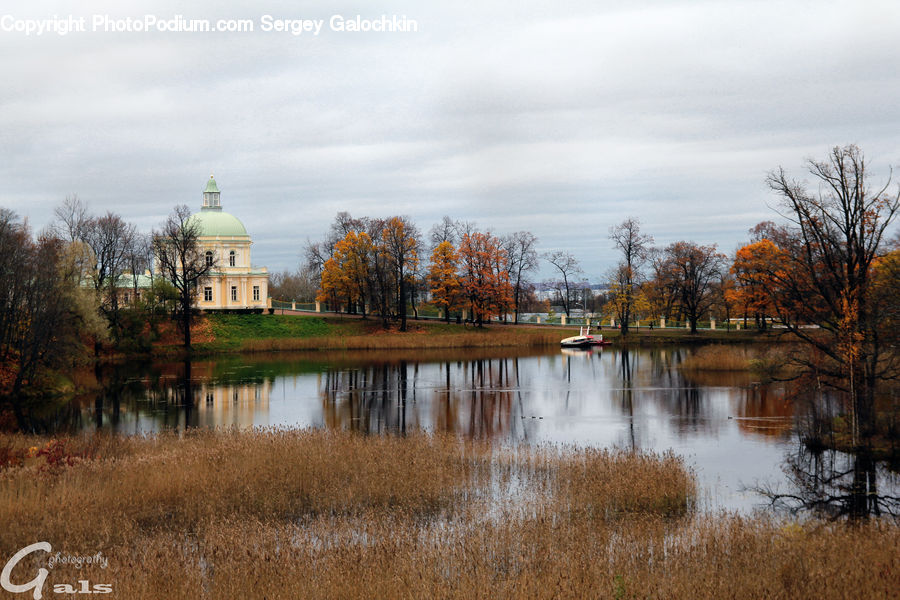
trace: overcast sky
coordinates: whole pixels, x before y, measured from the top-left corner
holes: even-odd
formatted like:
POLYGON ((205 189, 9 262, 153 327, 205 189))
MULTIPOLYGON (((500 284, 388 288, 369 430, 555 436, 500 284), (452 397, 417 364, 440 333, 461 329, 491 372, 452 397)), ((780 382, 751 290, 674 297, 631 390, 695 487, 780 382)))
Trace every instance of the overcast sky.
POLYGON ((0 206, 11 208, 40 230, 66 195, 76 193, 95 212, 115 211, 149 232, 179 203, 198 210, 205 181, 214 172, 225 209, 242 219, 253 237, 253 263, 275 270, 297 267, 304 241, 323 237, 338 210, 357 216, 409 215, 424 233, 444 215, 472 221, 501 235, 525 228, 539 237, 541 250, 567 249, 577 256, 591 281, 599 282, 616 260, 607 229, 633 215, 661 246, 683 238, 733 251, 754 223, 775 217, 776 199, 763 184, 766 172, 781 165, 800 177, 804 158, 822 158, 834 145, 859 144, 881 180, 900 159, 900 2, 884 0, 793 2, 547 2, 338 0, 325 2, 3 2, 0 38, 0 206), (93 32, 96 15, 117 19, 246 19, 254 22, 254 32, 93 32), (405 17, 416 22, 418 32, 340 32, 329 28, 333 17, 405 17), (26 19, 85 17, 86 32, 25 34, 26 19), (261 31, 267 17, 324 20, 320 34, 261 31))

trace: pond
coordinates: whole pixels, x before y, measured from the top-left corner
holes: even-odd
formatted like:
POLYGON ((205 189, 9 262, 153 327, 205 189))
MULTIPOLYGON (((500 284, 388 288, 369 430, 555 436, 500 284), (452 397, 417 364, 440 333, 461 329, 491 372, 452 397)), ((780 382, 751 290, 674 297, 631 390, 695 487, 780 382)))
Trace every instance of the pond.
POLYGON ((795 409, 782 384, 756 382, 749 373, 713 372, 687 374, 678 365, 692 350, 688 346, 580 351, 545 349, 537 351, 484 350, 316 353, 230 356, 215 360, 174 363, 129 363, 108 367, 97 374, 104 391, 76 402, 56 416, 54 428, 70 431, 111 430, 126 434, 192 426, 280 426, 348 429, 377 434, 422 429, 490 439, 499 444, 545 442, 675 452, 695 471, 701 487, 700 507, 748 512, 770 501, 757 488, 784 493, 782 505, 800 504, 819 495, 829 497, 862 481, 864 503, 873 489, 897 491, 898 477, 872 461, 865 463, 839 453, 813 455, 804 448, 795 432, 795 409), (828 467, 836 478, 824 476, 828 467))

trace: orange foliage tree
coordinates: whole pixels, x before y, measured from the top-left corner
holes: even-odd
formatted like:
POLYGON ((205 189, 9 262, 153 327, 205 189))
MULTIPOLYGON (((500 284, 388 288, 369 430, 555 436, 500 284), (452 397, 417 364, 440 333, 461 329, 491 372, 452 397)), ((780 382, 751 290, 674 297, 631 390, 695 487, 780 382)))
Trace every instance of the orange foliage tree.
POLYGON ((461 307, 463 298, 460 279, 457 274, 457 265, 459 256, 450 241, 443 241, 434 248, 427 276, 427 280, 431 294, 431 303, 444 311, 445 320, 449 322, 450 311, 461 307))
POLYGON ((316 299, 320 301, 330 300, 346 302, 348 306, 357 304, 361 307, 363 319, 366 317, 366 305, 370 263, 370 259, 375 249, 374 243, 366 232, 349 231, 344 238, 335 244, 332 257, 325 261, 321 279, 321 288, 316 299))
POLYGON ((737 251, 731 271, 735 276, 736 285, 725 292, 727 299, 742 311, 745 323, 748 314, 753 314, 758 329, 765 329, 767 316, 773 315, 775 311, 771 297, 771 292, 777 285, 777 277, 778 265, 784 261, 784 252, 768 239, 761 240, 744 246, 737 251))
POLYGON ((512 306, 512 287, 509 282, 506 253, 496 237, 488 233, 474 232, 463 234, 459 249, 462 290, 473 312, 473 319, 480 326, 491 318, 505 313, 512 306))

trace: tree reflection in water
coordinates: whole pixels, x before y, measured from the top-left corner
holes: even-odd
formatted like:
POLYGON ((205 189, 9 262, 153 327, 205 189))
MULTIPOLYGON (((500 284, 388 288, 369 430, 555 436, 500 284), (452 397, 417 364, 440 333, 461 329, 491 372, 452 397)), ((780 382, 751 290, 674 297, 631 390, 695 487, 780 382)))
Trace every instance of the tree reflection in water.
POLYGON ((873 457, 871 451, 863 448, 855 454, 842 453, 835 450, 811 450, 804 444, 800 444, 796 452, 788 456, 785 461, 784 470, 793 488, 789 492, 763 487, 756 490, 769 499, 774 509, 794 515, 805 512, 834 519, 846 517, 853 519, 887 515, 900 518, 900 497, 878 493, 878 478, 890 482, 889 488, 897 489, 897 475, 888 473, 873 457))
POLYGON ((129 363, 102 366, 94 375, 100 390, 52 411, 44 428, 53 432, 105 430, 127 434, 173 428, 276 425, 335 428, 372 433, 401 433, 421 429, 507 443, 554 441, 662 452, 672 448, 694 462, 721 504, 750 508, 761 500, 756 493, 735 493, 745 481, 780 481, 781 490, 765 490, 771 503, 786 511, 816 510, 830 514, 897 514, 898 478, 868 456, 796 450, 792 437, 830 439, 797 432, 832 420, 838 407, 816 403, 812 418, 782 385, 754 382, 747 373, 684 373, 678 366, 694 348, 620 348, 570 353, 541 349, 512 353, 505 349, 348 353, 311 353, 220 357, 213 361, 129 363))
MULTIPOLYGON (((518 390, 518 359, 481 359, 440 363, 440 381, 431 382, 433 402, 417 403, 416 392, 421 386, 418 382, 419 364, 405 361, 346 369, 326 371, 320 390, 324 420, 326 427, 373 433, 389 431, 405 432, 410 428, 432 429, 481 438, 498 438, 515 434, 514 419, 514 400, 518 390), (413 382, 409 383, 411 369, 413 382)), ((520 395, 517 403, 521 407, 520 395)))

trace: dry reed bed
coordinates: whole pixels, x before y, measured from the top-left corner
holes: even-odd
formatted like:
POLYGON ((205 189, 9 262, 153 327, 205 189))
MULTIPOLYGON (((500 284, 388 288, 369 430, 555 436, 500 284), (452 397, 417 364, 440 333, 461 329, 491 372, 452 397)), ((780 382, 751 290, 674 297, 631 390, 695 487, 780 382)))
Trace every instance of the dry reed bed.
POLYGON ((386 333, 374 335, 330 336, 303 338, 281 338, 242 340, 239 350, 245 352, 287 351, 294 350, 360 350, 393 349, 523 347, 557 345, 563 335, 558 331, 524 330, 509 328, 475 333, 463 331, 457 334, 446 334, 421 332, 405 333, 386 333))
POLYGON ((743 371, 751 369, 751 362, 755 357, 754 350, 742 347, 734 347, 722 345, 712 345, 699 348, 693 353, 684 358, 679 366, 682 370, 691 371, 711 370, 720 371, 743 371))
MULTIPOLYGON (((109 559, 109 569, 56 567, 48 582, 83 580, 113 583, 114 598, 390 598, 695 597, 772 598, 887 597, 900 586, 897 525, 876 522, 853 527, 815 522, 785 525, 765 520, 689 515, 695 484, 677 457, 548 446, 499 449, 446 436, 368 437, 339 432, 271 430, 232 431, 72 441, 67 448, 86 457, 48 468, 46 457, 27 458, 25 466, 3 469, 0 482, 0 548, 6 557, 24 545, 45 539, 69 554, 103 552, 109 559)), ((12 454, 47 440, 14 436, 0 441, 12 454)))
POLYGON ((781 525, 773 522, 725 517, 701 517, 673 522, 646 516, 605 522, 599 527, 543 518, 484 522, 483 516, 467 510, 458 527, 369 514, 317 518, 299 523, 269 523, 256 520, 221 520, 203 530, 196 538, 169 531, 149 534, 128 545, 109 547, 110 569, 79 572, 79 577, 115 582, 118 597, 139 598, 588 598, 894 598, 900 582, 900 562, 896 551, 900 538, 896 525, 874 522, 855 527, 838 524, 781 525))

